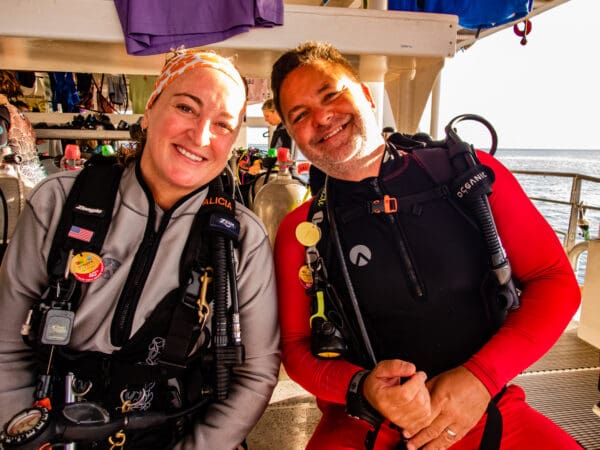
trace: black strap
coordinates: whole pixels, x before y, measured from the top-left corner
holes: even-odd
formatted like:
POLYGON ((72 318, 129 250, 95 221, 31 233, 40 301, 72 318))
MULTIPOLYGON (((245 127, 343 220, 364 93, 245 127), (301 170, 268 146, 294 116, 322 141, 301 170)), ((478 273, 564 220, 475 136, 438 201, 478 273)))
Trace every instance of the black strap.
POLYGON ((457 175, 450 162, 449 150, 444 147, 424 147, 411 150, 411 153, 421 168, 423 168, 433 181, 439 185, 447 183, 457 177, 457 175))
POLYGON ((500 399, 506 390, 506 386, 489 402, 487 410, 487 418, 483 433, 482 439, 478 450, 499 450, 502 438, 503 424, 502 417, 497 405, 500 399))
POLYGON ((160 357, 160 364, 169 367, 177 369, 186 369, 188 361, 188 356, 195 342, 193 336, 199 331, 198 308, 194 298, 184 292, 180 301, 177 302, 172 316, 170 326, 165 341, 165 346, 160 357))
POLYGON ((349 384, 346 394, 346 413, 352 417, 363 420, 369 423, 374 429, 378 431, 385 418, 368 402, 363 395, 363 386, 366 379, 370 372, 369 370, 363 370, 354 374, 349 384))
POLYGON ((0 198, 2 205, 3 219, 2 241, 0 244, 0 264, 1 264, 8 245, 8 205, 2 189, 0 187, 0 198))
POLYGON ((61 217, 55 233, 47 264, 48 274, 52 277, 62 277, 66 267, 69 251, 73 250, 74 255, 83 251, 88 251, 99 254, 102 248, 112 217, 112 213, 121 177, 124 167, 116 162, 116 158, 94 155, 87 163, 76 179, 64 205, 61 217))
MULTIPOLYGON (((240 224, 235 218, 235 201, 218 187, 219 180, 215 180, 210 184, 208 194, 201 207, 196 214, 183 252, 180 264, 180 295, 174 311, 166 338, 165 346, 160 359, 160 363, 170 367, 185 368, 195 340, 193 336, 198 332, 198 306, 196 301, 199 297, 201 286, 199 278, 204 272, 213 258, 210 243, 214 238, 211 234, 223 235, 238 242, 240 224)), ((227 267, 215 267, 215 271, 223 271, 226 275, 227 267)))

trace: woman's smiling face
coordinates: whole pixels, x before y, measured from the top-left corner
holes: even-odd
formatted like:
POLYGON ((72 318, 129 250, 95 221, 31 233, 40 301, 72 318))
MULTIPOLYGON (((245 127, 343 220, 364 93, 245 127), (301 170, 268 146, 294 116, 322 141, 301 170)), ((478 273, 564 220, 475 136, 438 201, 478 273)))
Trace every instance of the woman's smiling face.
POLYGON ((162 91, 150 109, 145 112, 142 125, 147 129, 147 140, 141 156, 141 168, 144 179, 150 188, 158 205, 165 209, 170 208, 177 200, 209 182, 221 173, 226 165, 242 122, 246 103, 245 88, 222 71, 202 66, 186 72, 177 78, 162 91))

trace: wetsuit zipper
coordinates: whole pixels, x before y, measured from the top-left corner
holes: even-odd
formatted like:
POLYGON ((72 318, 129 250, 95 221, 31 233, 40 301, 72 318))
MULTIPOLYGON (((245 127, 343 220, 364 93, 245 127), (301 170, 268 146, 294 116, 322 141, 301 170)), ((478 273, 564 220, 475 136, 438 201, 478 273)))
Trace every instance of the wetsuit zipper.
POLYGON ((143 289, 156 255, 157 249, 165 229, 171 218, 171 212, 165 212, 161 220, 158 232, 153 230, 156 215, 151 203, 147 225, 142 242, 136 254, 130 271, 123 290, 118 302, 111 326, 111 343, 115 346, 120 347, 124 345, 127 341, 131 332, 133 319, 143 289))
MULTIPOLYGON (((395 236, 402 263, 403 263, 408 285, 410 290, 416 299, 422 299, 424 296, 424 286, 418 275, 414 262, 409 251, 408 243, 402 225, 395 217, 395 213, 384 214, 387 219, 396 230, 395 236)), ((379 178, 374 178, 369 182, 377 195, 383 198, 384 194, 379 178)))

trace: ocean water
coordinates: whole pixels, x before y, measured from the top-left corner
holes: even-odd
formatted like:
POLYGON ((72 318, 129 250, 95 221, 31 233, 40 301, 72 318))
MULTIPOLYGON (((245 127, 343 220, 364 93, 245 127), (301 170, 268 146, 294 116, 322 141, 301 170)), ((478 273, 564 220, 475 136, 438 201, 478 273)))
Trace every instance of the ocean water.
MULTIPOLYGON (((578 150, 518 149, 498 149, 495 155, 509 170, 530 170, 535 171, 571 173, 585 175, 600 178, 600 150, 578 150)), ((569 202, 573 178, 550 176, 536 176, 521 174, 514 174, 529 197, 545 198, 569 202)), ((582 183, 580 200, 583 202, 584 216, 589 222, 589 230, 592 238, 598 238, 600 225, 600 211, 585 208, 586 205, 600 208, 600 182, 596 183, 584 180, 582 183)), ((536 206, 553 228, 562 242, 568 229, 570 210, 570 206, 539 201, 533 201, 536 206)), ((576 272, 579 283, 583 284, 585 271, 586 253, 580 257, 576 272)), ((578 229, 577 242, 584 240, 582 232, 578 229)))

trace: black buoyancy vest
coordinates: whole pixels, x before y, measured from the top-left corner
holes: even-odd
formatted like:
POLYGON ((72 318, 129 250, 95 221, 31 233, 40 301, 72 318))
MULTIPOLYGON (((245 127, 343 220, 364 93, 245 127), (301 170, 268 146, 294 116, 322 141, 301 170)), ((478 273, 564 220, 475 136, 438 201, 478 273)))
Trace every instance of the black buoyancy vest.
MULTIPOLYGON (((198 294, 201 288, 199 279, 208 265, 214 266, 213 282, 209 286, 208 298, 212 300, 218 296, 230 297, 236 294, 229 289, 236 286, 228 279, 227 272, 232 269, 233 243, 237 243, 239 225, 234 215, 235 201, 222 191, 222 187, 219 179, 211 182, 206 200, 194 219, 180 262, 180 284, 165 296, 139 330, 116 352, 109 355, 96 352, 74 352, 65 347, 57 347, 53 359, 54 370, 59 380, 68 372, 74 372, 78 380, 92 381, 92 386, 84 398, 104 404, 112 412, 123 404, 123 390, 139 400, 141 394, 151 396, 152 400, 145 399, 144 409, 170 409, 191 404, 204 396, 221 399, 227 396, 228 368, 243 361, 243 347, 240 341, 233 351, 229 335, 221 336, 222 348, 215 353, 213 347, 210 353, 205 351, 212 343, 210 330, 198 325, 198 294), (203 346, 197 351, 199 342, 203 346)), ((71 249, 75 255, 83 250, 99 254, 111 221, 116 196, 123 169, 113 158, 93 157, 77 178, 68 196, 54 238, 48 261, 49 293, 46 298, 57 298, 70 290, 71 310, 76 311, 79 302, 80 284, 71 275, 65 280, 65 269, 71 249), (89 242, 72 236, 73 229, 92 231, 89 242), (97 189, 100 184, 107 189, 97 189)), ((231 329, 226 300, 213 303, 212 324, 213 334, 231 329)), ((38 313, 38 318, 33 319, 32 335, 29 340, 37 349, 42 361, 48 357, 48 352, 38 341, 42 313, 38 313)), ((55 392, 59 400, 62 392, 55 392)))
MULTIPOLYGON (((456 177, 445 149, 426 149, 427 158, 420 157, 419 152, 407 153, 388 148, 379 176, 358 182, 331 180, 327 187, 327 199, 331 204, 346 263, 366 329, 377 360, 398 358, 412 362, 432 376, 463 363, 489 339, 503 319, 497 319, 497 311, 491 312, 482 289, 482 282, 489 274, 488 253, 478 226, 449 193, 449 183, 456 177), (386 201, 391 203, 397 211, 385 213, 386 201), (426 167, 436 165, 434 178, 426 167), (441 176, 446 182, 432 179, 441 176)), ((317 247, 325 258, 329 281, 342 299, 347 317, 353 316, 347 301, 348 293, 337 258, 332 258, 329 224, 325 219, 320 225, 323 236, 317 247)), ((364 359, 362 349, 353 353, 350 348, 349 360, 367 367, 373 365, 364 359)), ((313 216, 318 202, 314 201, 309 218, 313 216)), ((349 328, 355 328, 355 324, 349 323, 349 328)))

